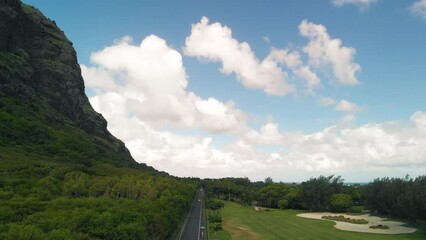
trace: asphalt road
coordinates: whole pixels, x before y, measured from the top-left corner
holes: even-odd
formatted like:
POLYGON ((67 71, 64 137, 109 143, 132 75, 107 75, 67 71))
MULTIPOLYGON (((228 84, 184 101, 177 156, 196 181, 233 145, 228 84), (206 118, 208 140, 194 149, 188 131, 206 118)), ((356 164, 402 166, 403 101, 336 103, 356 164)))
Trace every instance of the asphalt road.
POLYGON ((180 234, 179 240, 206 240, 206 231, 204 211, 204 190, 200 187, 197 192, 193 202, 187 219, 184 228, 181 235, 180 234))

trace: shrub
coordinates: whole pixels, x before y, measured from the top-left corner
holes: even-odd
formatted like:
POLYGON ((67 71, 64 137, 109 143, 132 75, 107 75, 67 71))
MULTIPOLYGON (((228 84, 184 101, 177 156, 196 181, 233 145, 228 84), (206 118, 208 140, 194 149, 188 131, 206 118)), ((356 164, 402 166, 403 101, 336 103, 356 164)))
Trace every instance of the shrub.
POLYGON ((341 193, 342 194, 335 194, 331 196, 330 205, 332 211, 338 212, 342 212, 346 211, 352 207, 353 203, 351 196, 349 194, 345 194, 341 193))
POLYGON ((351 207, 349 211, 352 213, 361 213, 364 209, 364 207, 362 206, 355 206, 351 207))
POLYGON ((345 216, 341 215, 337 216, 322 216, 322 219, 324 219, 336 221, 346 222, 356 224, 368 224, 368 221, 364 219, 360 219, 346 218, 345 216))
POLYGON ((380 224, 376 225, 369 226, 371 227, 369 228, 376 229, 389 229, 389 226, 380 224))

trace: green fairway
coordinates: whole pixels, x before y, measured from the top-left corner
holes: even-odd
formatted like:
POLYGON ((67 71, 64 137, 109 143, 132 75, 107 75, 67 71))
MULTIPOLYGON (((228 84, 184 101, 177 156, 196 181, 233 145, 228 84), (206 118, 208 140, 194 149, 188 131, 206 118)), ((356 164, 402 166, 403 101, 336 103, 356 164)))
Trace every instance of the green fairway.
POLYGON ((341 240, 360 239, 364 240, 375 239, 391 240, 396 239, 426 239, 426 233, 425 229, 419 230, 412 234, 400 234, 394 235, 374 234, 351 232, 339 230, 334 227, 334 222, 325 221, 302 218, 295 216, 302 211, 282 210, 260 211, 256 211, 251 207, 245 207, 232 202, 226 202, 225 206, 222 210, 223 222, 223 231, 217 233, 217 238, 212 230, 208 239, 232 239, 236 240, 243 239, 288 239, 295 240, 310 239, 314 240, 323 239, 343 239, 341 240))

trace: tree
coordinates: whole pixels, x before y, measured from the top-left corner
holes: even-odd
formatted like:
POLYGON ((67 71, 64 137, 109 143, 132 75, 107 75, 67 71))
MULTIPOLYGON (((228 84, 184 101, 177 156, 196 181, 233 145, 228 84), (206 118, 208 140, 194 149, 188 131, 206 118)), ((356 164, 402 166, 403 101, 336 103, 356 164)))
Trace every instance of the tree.
POLYGON ((89 192, 88 190, 90 183, 90 178, 87 174, 79 172, 72 172, 67 174, 66 175, 64 180, 63 189, 63 193, 68 196, 71 197, 80 197, 87 196, 89 192))
POLYGON ((224 207, 224 203, 218 200, 214 199, 208 199, 206 203, 206 207, 209 209, 214 210, 219 210, 224 207))
POLYGON ((219 211, 211 211, 210 213, 209 211, 208 217, 208 221, 211 223, 221 223, 222 221, 222 217, 219 211))
POLYGON ((312 178, 307 181, 302 183, 301 202, 303 207, 310 210, 310 211, 315 210, 325 210, 329 209, 330 199, 331 195, 343 192, 343 179, 339 178, 341 176, 335 177, 332 175, 327 177, 321 176, 317 178, 312 178))
POLYGON ((272 177, 269 177, 265 178, 264 182, 266 183, 264 184, 273 184, 273 180, 272 177))
POLYGON ((344 212, 348 210, 353 206, 353 202, 351 196, 348 194, 341 193, 339 194, 335 194, 331 196, 330 203, 330 207, 332 211, 339 212, 344 212))

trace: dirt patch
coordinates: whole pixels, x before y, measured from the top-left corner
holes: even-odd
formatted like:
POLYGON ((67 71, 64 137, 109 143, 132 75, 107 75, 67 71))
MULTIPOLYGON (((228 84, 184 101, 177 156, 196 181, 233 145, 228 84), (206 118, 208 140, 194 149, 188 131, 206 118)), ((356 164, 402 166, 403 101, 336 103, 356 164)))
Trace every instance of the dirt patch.
POLYGON ((224 222, 224 226, 225 230, 229 232, 233 240, 234 239, 259 239, 259 234, 250 229, 248 226, 240 224, 236 224, 234 220, 231 220, 224 222))
POLYGON ((336 222, 335 227, 340 230, 371 233, 388 234, 402 234, 413 233, 418 229, 404 226, 403 227, 404 223, 395 221, 389 221, 385 218, 382 218, 366 214, 354 216, 355 215, 338 214, 326 212, 322 213, 306 213, 298 214, 297 216, 306 218, 324 220, 321 216, 330 216, 328 215, 334 216, 343 215, 346 217, 357 219, 364 219, 370 222, 367 224, 355 224, 343 222, 336 222), (378 225, 380 224, 389 226, 389 229, 373 229, 369 227, 373 225, 378 225))

